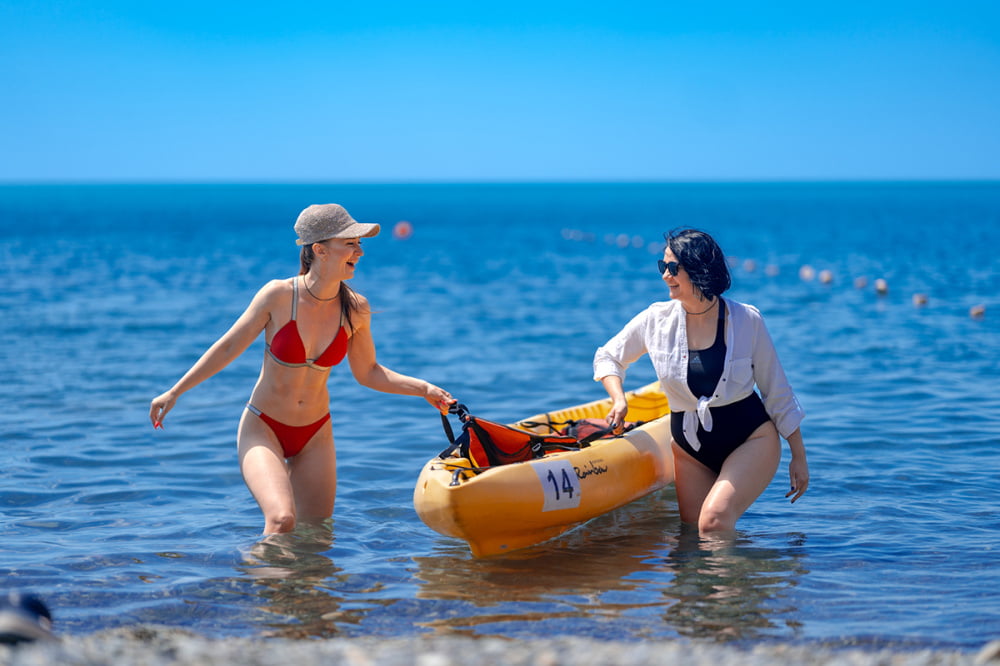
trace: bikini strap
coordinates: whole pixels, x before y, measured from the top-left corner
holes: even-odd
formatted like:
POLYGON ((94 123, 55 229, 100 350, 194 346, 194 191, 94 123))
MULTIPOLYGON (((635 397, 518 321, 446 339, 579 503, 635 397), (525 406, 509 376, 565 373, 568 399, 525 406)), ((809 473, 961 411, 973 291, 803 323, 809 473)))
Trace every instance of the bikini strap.
POLYGON ((297 318, 298 289, 298 276, 293 281, 293 299, 291 313, 291 321, 295 321, 297 318))

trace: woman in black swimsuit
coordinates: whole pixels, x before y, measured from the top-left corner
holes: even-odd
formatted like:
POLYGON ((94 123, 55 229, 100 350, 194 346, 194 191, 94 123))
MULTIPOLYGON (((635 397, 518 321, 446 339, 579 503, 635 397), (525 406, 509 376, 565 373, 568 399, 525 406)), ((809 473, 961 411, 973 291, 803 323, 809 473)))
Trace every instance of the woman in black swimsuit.
POLYGON ((613 402, 607 418, 610 424, 623 424, 628 409, 622 385, 627 366, 648 352, 670 404, 676 488, 682 521, 697 524, 702 532, 732 531, 738 519, 770 484, 781 457, 779 434, 787 440, 792 454, 789 470, 792 502, 800 498, 809 484, 809 472, 799 424, 805 415, 786 378, 758 309, 723 297, 731 282, 723 251, 708 234, 694 229, 667 234, 667 244, 658 271, 670 290, 671 301, 655 303, 634 318, 594 355, 595 379, 602 382, 613 402))

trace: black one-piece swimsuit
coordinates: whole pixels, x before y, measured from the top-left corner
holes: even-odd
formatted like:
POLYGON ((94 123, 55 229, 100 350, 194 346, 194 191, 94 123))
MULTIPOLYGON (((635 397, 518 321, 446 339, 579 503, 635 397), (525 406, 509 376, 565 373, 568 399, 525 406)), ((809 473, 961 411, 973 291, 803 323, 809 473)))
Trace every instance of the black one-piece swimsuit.
MULTIPOLYGON (((671 433, 677 444, 694 458, 719 475, 727 457, 747 440, 760 425, 768 421, 769 417, 759 396, 756 392, 737 402, 722 406, 709 408, 712 416, 713 430, 707 433, 699 422, 696 436, 702 447, 696 451, 686 439, 683 428, 684 412, 672 412, 671 417, 671 433)), ((715 340, 712 346, 703 350, 689 350, 688 373, 688 386, 697 398, 714 395, 721 378, 725 363, 726 350, 725 339, 725 302, 720 300, 719 316, 715 340)))

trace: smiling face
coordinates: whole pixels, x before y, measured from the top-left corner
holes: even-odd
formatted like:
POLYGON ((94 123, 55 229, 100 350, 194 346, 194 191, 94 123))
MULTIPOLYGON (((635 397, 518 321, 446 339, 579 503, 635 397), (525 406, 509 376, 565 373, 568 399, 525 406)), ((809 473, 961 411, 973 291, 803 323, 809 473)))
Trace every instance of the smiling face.
POLYGON ((671 288, 671 298, 690 299, 694 305, 704 300, 712 301, 716 297, 721 296, 731 285, 731 278, 724 253, 712 237, 706 233, 695 229, 687 229, 665 233, 666 246, 664 257, 664 262, 677 261, 681 266, 676 277, 666 275, 663 279, 671 288))
POLYGON ((335 238, 316 243, 323 248, 317 252, 317 256, 322 254, 332 273, 340 279, 348 279, 352 277, 358 261, 364 254, 360 238, 341 239, 335 238))
MULTIPOLYGON (((695 288, 682 264, 678 267, 676 276, 671 275, 670 269, 662 272, 662 279, 667 285, 670 291, 670 295, 672 299, 681 300, 700 297, 700 292, 695 288)), ((677 258, 668 246, 664 251, 663 260, 668 266, 672 262, 679 263, 677 258)))

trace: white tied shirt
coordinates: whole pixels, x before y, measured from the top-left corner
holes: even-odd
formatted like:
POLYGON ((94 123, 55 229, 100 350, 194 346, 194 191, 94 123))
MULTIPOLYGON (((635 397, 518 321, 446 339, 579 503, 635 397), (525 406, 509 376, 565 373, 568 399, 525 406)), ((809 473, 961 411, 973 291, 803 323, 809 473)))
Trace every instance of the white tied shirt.
POLYGON ((699 450, 701 445, 697 437, 698 422, 707 431, 711 431, 713 425, 709 407, 731 404, 749 396, 756 383, 767 412, 781 436, 786 438, 798 428, 804 416, 804 412, 788 382, 762 317, 755 307, 722 298, 727 308, 725 332, 726 352, 723 372, 713 395, 700 398, 694 396, 687 383, 689 349, 686 326, 686 314, 679 301, 656 302, 633 318, 622 330, 596 351, 594 359, 594 377, 597 381, 612 375, 625 379, 627 367, 644 354, 648 354, 673 412, 684 412, 684 435, 695 450, 699 450))

